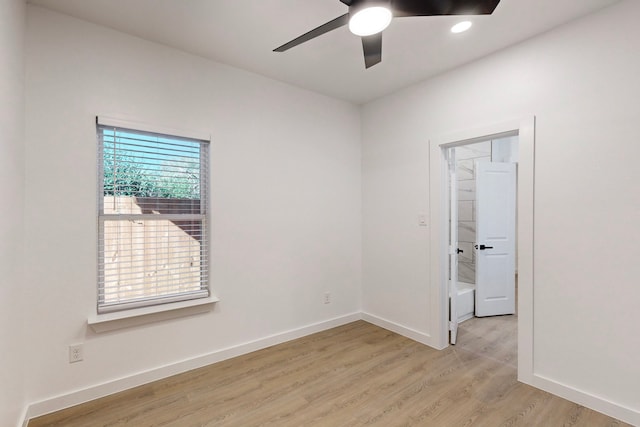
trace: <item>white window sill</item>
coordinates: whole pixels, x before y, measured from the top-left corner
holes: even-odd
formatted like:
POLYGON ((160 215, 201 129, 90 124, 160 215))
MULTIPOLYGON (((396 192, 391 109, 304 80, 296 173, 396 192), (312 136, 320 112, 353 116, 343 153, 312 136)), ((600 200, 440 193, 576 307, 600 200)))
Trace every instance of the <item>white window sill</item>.
POLYGON ((95 333, 101 333, 136 326, 203 313, 211 310, 213 305, 220 300, 213 295, 209 297, 178 302, 138 308, 103 314, 96 314, 89 317, 88 323, 95 333))

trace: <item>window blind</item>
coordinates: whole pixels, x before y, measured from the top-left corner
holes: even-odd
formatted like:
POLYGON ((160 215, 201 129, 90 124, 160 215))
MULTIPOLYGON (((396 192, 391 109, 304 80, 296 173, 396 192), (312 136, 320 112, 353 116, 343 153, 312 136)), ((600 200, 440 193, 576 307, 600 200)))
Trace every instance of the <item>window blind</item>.
POLYGON ((204 297, 209 296, 208 275, 208 157, 208 141, 98 124, 99 160, 98 218, 99 222, 98 255, 98 313, 102 313, 204 297))

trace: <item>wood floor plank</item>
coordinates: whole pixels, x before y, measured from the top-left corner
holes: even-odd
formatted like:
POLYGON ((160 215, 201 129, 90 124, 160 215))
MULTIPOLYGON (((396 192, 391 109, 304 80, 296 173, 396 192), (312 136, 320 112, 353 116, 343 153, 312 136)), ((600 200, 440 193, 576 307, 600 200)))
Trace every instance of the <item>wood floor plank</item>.
POLYGON ((147 427, 236 427, 259 426, 295 427, 358 426, 480 426, 546 426, 611 427, 628 425, 619 421, 529 386, 517 382, 517 319, 512 315, 492 318, 474 319, 461 323, 457 345, 438 351, 363 321, 356 322, 248 354, 31 420, 28 427, 108 427, 124 426, 147 427))

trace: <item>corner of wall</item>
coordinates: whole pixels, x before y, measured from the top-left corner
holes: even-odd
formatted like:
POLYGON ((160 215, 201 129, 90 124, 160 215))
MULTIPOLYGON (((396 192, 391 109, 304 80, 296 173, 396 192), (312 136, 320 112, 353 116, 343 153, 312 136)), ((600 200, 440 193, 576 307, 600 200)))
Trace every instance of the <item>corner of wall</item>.
MULTIPOLYGON (((24 294, 25 290, 24 279, 23 233, 24 229, 24 148, 25 120, 24 105, 25 96, 24 87, 25 62, 24 47, 24 39, 26 24, 26 2, 22 0, 9 0, 0 2, 0 128, 3 134, 0 146, 0 180, 3 184, 0 189, 0 197, 3 201, 0 205, 0 236, 0 275, 2 282, 0 289, 0 341, 5 349, 23 348, 27 344, 23 331, 24 294)), ((20 413, 25 402, 24 362, 19 351, 4 351, 0 372, 0 425, 18 425, 20 413)))

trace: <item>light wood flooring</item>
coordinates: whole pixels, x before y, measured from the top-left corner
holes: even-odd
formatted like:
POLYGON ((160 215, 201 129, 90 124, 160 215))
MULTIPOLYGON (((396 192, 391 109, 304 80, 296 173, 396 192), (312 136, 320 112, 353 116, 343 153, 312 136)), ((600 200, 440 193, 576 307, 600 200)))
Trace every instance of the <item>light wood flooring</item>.
POLYGON ((621 422, 516 381, 516 316, 505 316, 470 320, 461 324, 457 344, 442 351, 437 351, 396 334, 362 321, 356 322, 192 371, 32 420, 28 427, 55 426, 75 427, 110 426, 174 426, 178 427, 205 426, 243 427, 254 426, 457 426, 627 426, 621 422))

